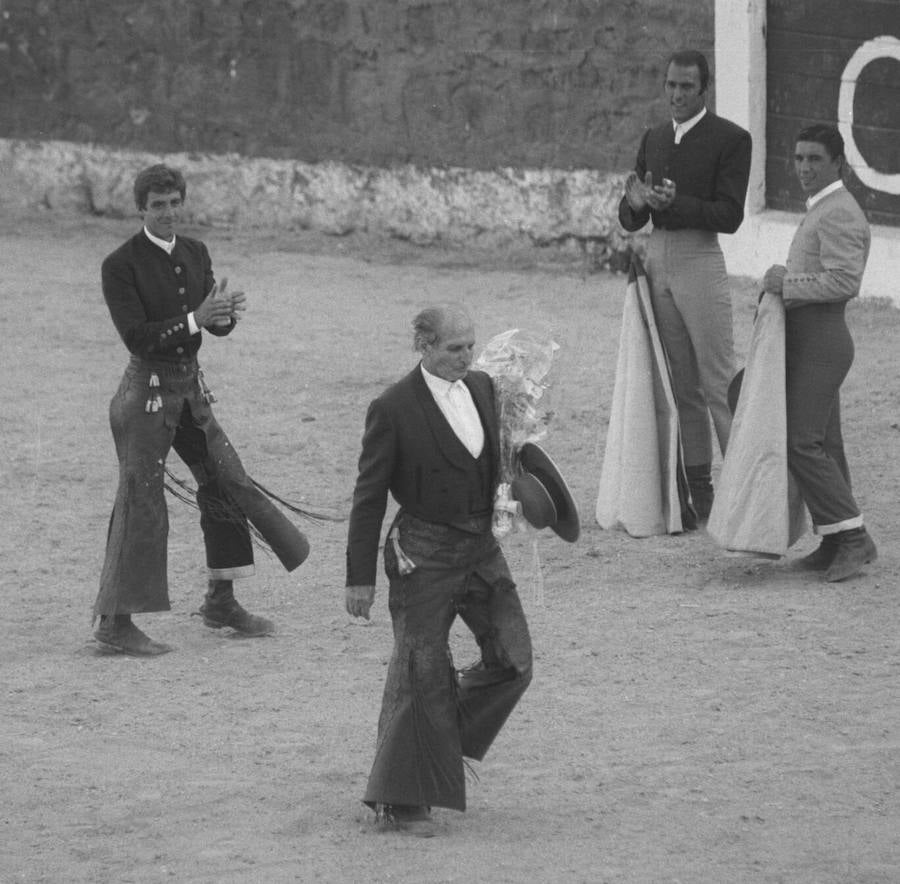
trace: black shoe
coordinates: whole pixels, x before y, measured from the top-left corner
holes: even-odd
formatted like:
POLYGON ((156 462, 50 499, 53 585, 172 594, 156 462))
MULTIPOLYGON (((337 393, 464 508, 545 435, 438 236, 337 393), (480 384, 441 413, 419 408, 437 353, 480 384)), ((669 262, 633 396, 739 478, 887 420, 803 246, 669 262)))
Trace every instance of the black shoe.
POLYGON ((825 582, 838 582, 857 575, 866 564, 873 562, 877 559, 877 549, 865 527, 836 533, 832 536, 837 540, 837 549, 833 560, 825 573, 824 578, 825 582))
POLYGON ((819 571, 826 571, 834 559, 838 548, 838 544, 834 539, 835 535, 824 535, 818 548, 807 555, 797 560, 796 567, 806 570, 819 571))
POLYGON ((137 627, 131 620, 130 615, 116 615, 114 616, 101 616, 100 623, 94 633, 94 638, 104 651, 115 653, 120 653, 132 656, 158 656, 169 652, 174 649, 166 644, 154 641, 137 627))
POLYGON ((430 808, 426 806, 406 805, 386 805, 379 805, 376 815, 376 820, 383 829, 395 831, 417 837, 433 837, 436 833, 436 828, 431 816, 430 808))
POLYGON ((199 611, 205 625, 211 628, 217 629, 229 627, 243 635, 250 637, 256 637, 272 634, 275 630, 274 622, 266 618, 248 613, 234 598, 220 601, 206 597, 199 611))
POLYGON ((269 619, 248 613, 234 598, 233 585, 232 580, 222 579, 209 579, 207 593, 198 613, 203 619, 204 624, 211 628, 218 629, 228 627, 247 637, 256 637, 268 635, 275 631, 274 623, 269 619))

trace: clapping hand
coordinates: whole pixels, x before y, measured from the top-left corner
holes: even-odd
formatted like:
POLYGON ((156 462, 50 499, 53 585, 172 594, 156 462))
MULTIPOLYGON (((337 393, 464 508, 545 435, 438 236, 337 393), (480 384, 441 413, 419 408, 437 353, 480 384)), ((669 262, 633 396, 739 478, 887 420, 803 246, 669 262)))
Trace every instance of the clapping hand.
POLYGON ((194 319, 200 327, 219 326, 226 326, 230 324, 232 319, 237 320, 239 316, 246 308, 246 297, 244 291, 237 291, 226 295, 228 281, 227 277, 223 277, 221 283, 215 283, 200 306, 194 312, 194 319))
POLYGON ((626 178, 625 187, 625 196, 631 208, 635 211, 640 211, 648 206, 653 210, 660 211, 670 207, 676 195, 676 186, 674 182, 666 178, 662 178, 662 183, 654 186, 652 172, 647 171, 642 181, 636 172, 632 171, 626 178))
POLYGON ((647 196, 647 201, 651 208, 657 211, 661 211, 669 208, 672 204, 676 195, 676 187, 675 182, 664 177, 661 184, 652 186, 647 196))

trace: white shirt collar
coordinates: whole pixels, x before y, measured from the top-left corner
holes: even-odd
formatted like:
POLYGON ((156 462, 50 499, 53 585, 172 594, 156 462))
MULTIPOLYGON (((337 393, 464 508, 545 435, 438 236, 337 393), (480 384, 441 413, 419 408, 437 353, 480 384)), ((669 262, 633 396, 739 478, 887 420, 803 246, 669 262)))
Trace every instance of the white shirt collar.
POLYGON ((836 192, 844 187, 843 181, 839 179, 838 181, 833 182, 808 198, 806 202, 807 211, 813 207, 817 203, 830 194, 836 192))
POLYGON ((485 435, 484 428, 468 387, 460 380, 448 381, 433 374, 421 366, 422 375, 437 406, 444 416, 453 432, 474 458, 478 458, 484 449, 485 435), (453 391, 457 391, 457 396, 451 397, 453 391))
POLYGON ((420 364, 420 368, 425 381, 434 396, 438 396, 449 397, 451 389, 457 384, 462 384, 462 381, 448 381, 428 371, 424 366, 420 364))
POLYGON ((681 138, 696 125, 697 125, 707 112, 705 105, 695 116, 683 122, 679 123, 673 119, 673 125, 676 139, 676 143, 680 142, 681 138))
POLYGON ((144 226, 144 232, 148 239, 153 243, 164 250, 170 255, 171 255, 176 243, 176 237, 174 234, 171 241, 167 241, 160 238, 151 233, 148 228, 144 226))

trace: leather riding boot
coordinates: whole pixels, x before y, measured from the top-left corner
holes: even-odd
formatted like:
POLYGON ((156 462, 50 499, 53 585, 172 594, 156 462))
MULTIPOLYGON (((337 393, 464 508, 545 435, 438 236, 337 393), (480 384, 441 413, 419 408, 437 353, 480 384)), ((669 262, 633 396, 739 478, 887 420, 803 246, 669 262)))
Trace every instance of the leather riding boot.
POLYGON ((708 522, 714 499, 714 492, 711 477, 711 464, 686 466, 685 471, 694 509, 697 515, 698 522, 702 524, 708 522))
POLYGON ((250 637, 264 636, 274 632, 274 623, 269 619, 248 613, 234 597, 232 580, 210 580, 208 585, 208 590, 199 611, 205 625, 215 629, 229 627, 241 634, 250 637))
POLYGON ((811 553, 797 560, 796 566, 804 570, 825 571, 831 565, 838 550, 837 534, 823 535, 819 546, 811 553))
POLYGON ((130 614, 110 615, 101 615, 99 624, 94 633, 94 637, 97 642, 105 651, 133 656, 157 656, 167 653, 172 650, 171 646, 153 640, 143 632, 132 622, 130 614))
POLYGON ((824 576, 825 582, 837 582, 857 575, 866 564, 873 562, 877 559, 877 550, 876 546, 864 527, 839 532, 833 535, 837 543, 837 548, 833 559, 824 576))
POLYGON ((417 837, 428 838, 433 837, 436 833, 436 828, 431 815, 430 808, 426 806, 400 805, 383 804, 376 809, 376 822, 383 830, 392 830, 417 837))

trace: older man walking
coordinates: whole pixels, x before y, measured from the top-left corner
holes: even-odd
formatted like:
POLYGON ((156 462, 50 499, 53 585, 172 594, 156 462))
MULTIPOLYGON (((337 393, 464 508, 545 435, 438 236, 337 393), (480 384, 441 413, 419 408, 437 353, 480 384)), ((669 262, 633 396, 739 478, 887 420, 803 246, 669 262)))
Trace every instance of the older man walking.
POLYGON ((401 506, 388 532, 384 556, 395 642, 384 691, 375 756, 364 799, 387 822, 416 835, 433 835, 429 809, 434 806, 465 810, 464 756, 481 760, 531 680, 532 652, 527 624, 505 557, 491 531, 493 498, 498 483, 499 449, 497 410, 490 376, 470 369, 475 341, 472 319, 458 306, 422 310, 413 322, 415 347, 422 359, 414 369, 369 405, 348 536, 346 606, 349 614, 367 618, 374 598, 379 540, 389 492, 401 506), (457 672, 450 657, 448 635, 457 615, 465 622, 479 644, 481 660, 474 666, 457 672))

